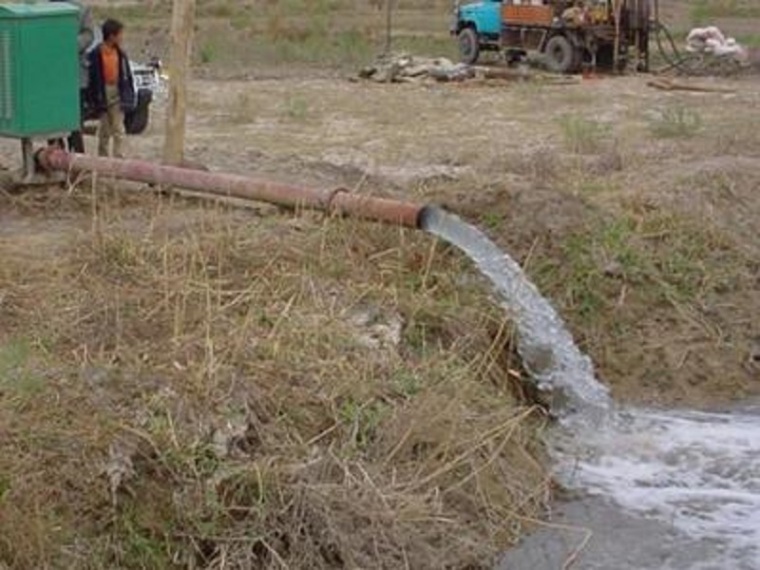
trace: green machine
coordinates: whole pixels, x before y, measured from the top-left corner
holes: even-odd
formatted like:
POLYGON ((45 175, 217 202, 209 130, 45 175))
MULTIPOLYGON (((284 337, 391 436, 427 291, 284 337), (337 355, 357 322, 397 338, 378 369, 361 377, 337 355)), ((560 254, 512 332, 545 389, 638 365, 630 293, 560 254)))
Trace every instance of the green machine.
POLYGON ((21 141, 23 156, 23 177, 25 182, 31 182, 35 172, 33 140, 38 139, 50 139, 64 136, 80 127, 79 70, 77 39, 79 24, 77 7, 68 3, 0 3, 0 137, 17 139, 21 141))

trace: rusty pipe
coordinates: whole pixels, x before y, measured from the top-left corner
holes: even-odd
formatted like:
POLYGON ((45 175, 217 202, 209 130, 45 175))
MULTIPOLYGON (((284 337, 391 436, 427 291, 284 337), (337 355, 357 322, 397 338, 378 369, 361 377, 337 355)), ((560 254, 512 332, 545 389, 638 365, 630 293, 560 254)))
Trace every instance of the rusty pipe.
POLYGON ((171 186, 217 196, 264 202, 295 209, 301 208, 319 210, 332 214, 350 216, 419 229, 423 206, 389 199, 355 195, 344 189, 330 190, 291 185, 237 175, 195 170, 173 166, 162 165, 145 161, 108 158, 69 153, 56 147, 48 147, 37 153, 37 161, 41 168, 48 171, 61 171, 75 173, 91 172, 115 178, 163 186, 171 186))
POLYGON ((333 192, 327 211, 334 214, 384 222, 412 228, 421 228, 422 213, 425 207, 419 204, 383 198, 353 194, 343 188, 333 192))

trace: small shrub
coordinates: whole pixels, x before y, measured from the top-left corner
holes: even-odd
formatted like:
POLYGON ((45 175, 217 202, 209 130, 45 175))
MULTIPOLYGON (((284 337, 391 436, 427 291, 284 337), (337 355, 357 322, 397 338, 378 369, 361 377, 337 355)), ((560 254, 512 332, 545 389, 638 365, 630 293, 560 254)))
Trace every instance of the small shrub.
POLYGON ((230 18, 235 14, 236 7, 225 3, 220 3, 213 5, 209 6, 204 10, 205 14, 204 15, 208 17, 219 18, 230 18))
POLYGON ((694 136, 702 129, 702 119, 700 114, 696 111, 684 106, 676 106, 664 110, 660 116, 653 120, 650 126, 653 135, 659 138, 685 138, 694 136))
POLYGON ((498 229, 501 225, 503 221, 502 215, 497 212, 490 211, 483 214, 482 219, 482 223, 488 228, 494 230, 498 229))
POLYGON ((207 43, 202 46, 199 52, 200 61, 204 64, 208 64, 212 62, 215 58, 215 50, 212 45, 207 43))
POLYGON ((303 121, 307 119, 309 114, 309 108, 308 101, 302 97, 294 96, 286 99, 286 115, 291 119, 299 121, 303 121))
POLYGON ((559 121, 565 146, 571 152, 578 154, 592 154, 599 151, 603 148, 605 140, 609 134, 610 128, 608 125, 581 117, 572 115, 565 115, 559 121))

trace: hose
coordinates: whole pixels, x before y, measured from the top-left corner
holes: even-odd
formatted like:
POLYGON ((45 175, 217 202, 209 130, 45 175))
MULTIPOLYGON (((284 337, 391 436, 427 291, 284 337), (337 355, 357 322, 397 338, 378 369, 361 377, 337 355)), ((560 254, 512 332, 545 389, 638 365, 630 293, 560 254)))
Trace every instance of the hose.
POLYGON ((696 70, 687 67, 686 65, 690 58, 682 54, 677 45, 669 29, 660 21, 659 0, 652 0, 654 12, 654 18, 651 24, 651 31, 653 31, 658 51, 660 55, 667 65, 661 72, 666 70, 675 69, 681 73, 689 75, 696 74, 696 70), (663 37, 669 45, 670 53, 663 44, 663 37))
POLYGON ((658 18, 653 22, 655 41, 660 55, 667 65, 666 69, 677 69, 680 71, 687 71, 685 65, 687 58, 682 55, 676 44, 670 31, 658 18), (663 44, 663 37, 669 43, 670 52, 668 52, 663 44))

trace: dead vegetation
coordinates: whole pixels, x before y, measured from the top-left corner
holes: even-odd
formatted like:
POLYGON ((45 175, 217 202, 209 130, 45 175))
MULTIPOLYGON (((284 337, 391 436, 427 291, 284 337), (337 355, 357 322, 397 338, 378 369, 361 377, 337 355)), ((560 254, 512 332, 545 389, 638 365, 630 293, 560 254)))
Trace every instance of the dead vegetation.
MULTIPOLYGON (((268 0, 210 0, 198 2, 198 24, 194 56, 198 74, 211 78, 250 77, 254 67, 259 74, 281 77, 302 74, 307 69, 314 73, 329 74, 337 70, 355 70, 368 63, 386 47, 386 16, 383 2, 348 0, 289 0, 276 2, 268 0)), ((447 33, 452 4, 446 0, 411 0, 395 7, 393 48, 399 50, 455 57, 456 50, 447 33)), ((100 15, 118 15, 130 24, 132 54, 166 56, 167 44, 166 30, 170 14, 170 5, 165 2, 146 3, 98 6, 95 11, 100 15)))
MULTIPOLYGON (((52 232, 29 253, 25 238, 54 223, 40 219, 0 241, 0 507, 0 561, 8 568, 486 568, 546 506, 551 488, 539 457, 543 413, 521 398, 519 363, 511 361, 509 325, 482 288, 460 288, 462 260, 424 237, 399 230, 315 217, 262 217, 150 200, 137 205, 102 194, 95 205, 80 197, 81 206, 98 210, 90 225, 86 210, 68 214, 80 231, 52 232)), ((20 202, 34 221, 34 202, 20 202)))

